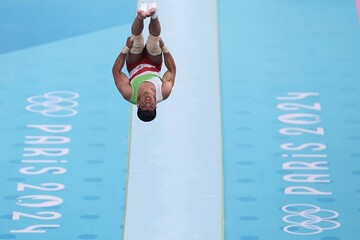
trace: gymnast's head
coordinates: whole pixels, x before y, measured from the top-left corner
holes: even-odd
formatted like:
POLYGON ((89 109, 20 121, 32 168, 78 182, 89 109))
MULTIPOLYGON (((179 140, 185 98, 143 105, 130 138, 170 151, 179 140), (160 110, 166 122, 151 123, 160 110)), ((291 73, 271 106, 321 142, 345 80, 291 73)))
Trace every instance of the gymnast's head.
POLYGON ((138 108, 137 115, 139 119, 145 122, 149 122, 155 119, 156 115, 156 109, 152 110, 154 111, 147 110, 143 111, 143 110, 140 109, 142 108, 138 108))
POLYGON ((145 91, 141 93, 140 93, 138 97, 137 107, 138 105, 137 115, 139 119, 145 122, 149 122, 155 119, 156 115, 156 109, 157 105, 155 93, 151 91, 145 91))

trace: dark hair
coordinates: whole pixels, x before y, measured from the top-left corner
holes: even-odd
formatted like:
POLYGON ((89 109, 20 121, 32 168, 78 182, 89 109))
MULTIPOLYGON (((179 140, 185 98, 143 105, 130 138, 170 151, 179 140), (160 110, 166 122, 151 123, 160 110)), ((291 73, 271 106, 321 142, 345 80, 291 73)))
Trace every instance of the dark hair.
POLYGON ((149 122, 153 120, 154 118, 155 120, 156 114, 156 109, 155 109, 152 111, 148 110, 144 111, 139 107, 138 106, 137 115, 140 120, 141 120, 145 122, 149 122))

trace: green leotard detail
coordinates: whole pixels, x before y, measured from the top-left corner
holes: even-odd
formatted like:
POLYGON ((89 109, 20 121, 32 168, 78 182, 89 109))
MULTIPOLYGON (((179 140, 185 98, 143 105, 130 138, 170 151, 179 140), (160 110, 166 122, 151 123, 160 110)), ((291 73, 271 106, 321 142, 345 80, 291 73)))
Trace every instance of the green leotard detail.
POLYGON ((140 84, 151 79, 155 77, 157 77, 161 79, 158 75, 152 74, 146 74, 138 76, 131 80, 132 91, 132 95, 130 99, 130 102, 133 104, 137 104, 138 92, 138 91, 140 84))

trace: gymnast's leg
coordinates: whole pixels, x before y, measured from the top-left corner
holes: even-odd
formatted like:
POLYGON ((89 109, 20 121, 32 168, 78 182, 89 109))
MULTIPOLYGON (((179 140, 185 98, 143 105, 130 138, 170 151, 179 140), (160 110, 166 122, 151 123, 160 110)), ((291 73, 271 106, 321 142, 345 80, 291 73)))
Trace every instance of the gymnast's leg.
POLYGON ((150 3, 148 9, 147 14, 150 18, 151 16, 149 27, 149 36, 147 40, 146 47, 147 51, 149 54, 149 59, 158 64, 162 64, 162 51, 160 47, 159 40, 160 39, 161 27, 159 19, 157 15, 157 10, 155 1, 154 3, 150 3))
POLYGON ((144 26, 144 19, 146 18, 146 14, 147 4, 145 3, 140 3, 139 9, 137 11, 137 15, 134 20, 131 27, 131 40, 134 40, 133 45, 128 55, 127 56, 127 61, 130 63, 135 63, 141 60, 142 56, 143 56, 144 44, 144 38, 142 33, 144 26))

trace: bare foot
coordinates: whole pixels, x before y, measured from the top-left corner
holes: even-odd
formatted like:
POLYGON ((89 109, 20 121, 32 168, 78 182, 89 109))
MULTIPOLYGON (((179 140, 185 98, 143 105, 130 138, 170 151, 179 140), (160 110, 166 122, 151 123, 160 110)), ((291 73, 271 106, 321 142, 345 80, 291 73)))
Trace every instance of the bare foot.
POLYGON ((156 8, 151 8, 153 9, 149 9, 146 14, 147 17, 151 17, 155 15, 156 13, 156 8))
POLYGON ((148 4, 148 9, 146 14, 148 18, 149 17, 156 18, 157 16, 157 6, 156 2, 152 2, 148 4))
POLYGON ((145 19, 147 16, 147 12, 146 12, 148 7, 147 3, 143 2, 142 1, 139 5, 139 7, 137 11, 137 14, 140 19, 145 19))
POLYGON ((147 13, 144 11, 140 9, 138 10, 137 11, 137 16, 141 19, 145 19, 147 17, 147 13))

